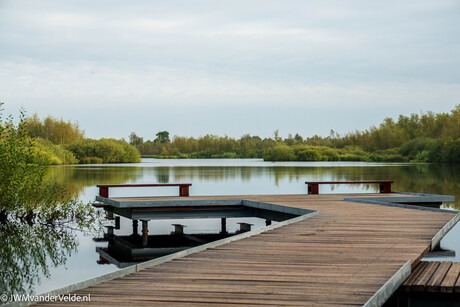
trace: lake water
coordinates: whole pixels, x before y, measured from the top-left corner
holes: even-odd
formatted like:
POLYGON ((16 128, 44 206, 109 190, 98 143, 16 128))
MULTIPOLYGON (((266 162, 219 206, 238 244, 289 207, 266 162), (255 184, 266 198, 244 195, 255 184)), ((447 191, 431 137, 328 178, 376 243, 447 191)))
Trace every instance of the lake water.
MULTIPOLYGON (((257 159, 181 160, 169 160, 143 159, 141 163, 131 164, 56 166, 50 167, 48 174, 53 179, 66 185, 71 192, 85 202, 93 201, 98 192, 96 184, 150 183, 192 183, 190 195, 299 194, 307 194, 305 181, 318 181, 381 180, 388 179, 394 181, 392 189, 397 191, 452 195, 456 195, 456 202, 444 204, 444 208, 460 209, 460 165, 432 164, 345 162, 267 162, 257 159)), ((17 244, 7 251, 14 251, 15 255, 0 254, 0 263, 3 273, 2 292, 17 289, 26 292, 40 293, 61 287, 117 270, 114 264, 98 264, 99 256, 95 248, 107 246, 107 242, 95 242, 92 238, 102 236, 102 233, 69 231, 52 237, 45 233, 30 234, 26 229, 2 229, 0 244, 17 244), (28 263, 19 265, 14 261, 17 257, 28 263), (43 245, 30 248, 39 241, 43 245), (9 266, 9 273, 4 268, 9 266)), ((122 188, 109 190, 111 196, 159 195, 164 196, 178 194, 178 187, 139 189, 122 188)), ((377 185, 362 186, 346 185, 328 186, 320 186, 320 193, 378 192, 377 185)), ((457 256, 442 259, 447 260, 460 261, 460 226, 456 226, 446 236, 441 243, 442 247, 456 251, 457 256)), ((191 220, 187 222, 187 231, 208 232, 210 227, 218 231, 220 220, 208 220, 206 228, 201 220, 191 220)), ((171 231, 171 221, 163 221, 151 225, 148 233, 165 234, 171 231)), ((122 230, 131 227, 128 220, 122 219, 122 230)), ((228 227, 232 231, 237 228, 236 221, 230 221, 228 227)))

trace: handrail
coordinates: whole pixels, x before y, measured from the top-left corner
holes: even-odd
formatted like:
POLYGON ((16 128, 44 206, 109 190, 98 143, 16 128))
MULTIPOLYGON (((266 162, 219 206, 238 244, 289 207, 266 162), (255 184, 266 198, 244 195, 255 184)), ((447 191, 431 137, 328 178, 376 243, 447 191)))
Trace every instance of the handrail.
POLYGON ((305 184, 307 184, 308 190, 308 194, 319 194, 319 184, 369 184, 376 183, 380 184, 380 193, 391 193, 391 184, 394 182, 391 180, 365 180, 361 181, 306 181, 305 184))
POLYGON ((168 183, 160 184, 156 183, 158 184, 98 184, 97 186, 99 189, 99 196, 107 198, 109 197, 109 188, 112 187, 156 187, 163 186, 161 187, 168 186, 178 186, 179 188, 179 196, 184 197, 188 197, 189 195, 189 187, 193 184, 189 183, 168 183))

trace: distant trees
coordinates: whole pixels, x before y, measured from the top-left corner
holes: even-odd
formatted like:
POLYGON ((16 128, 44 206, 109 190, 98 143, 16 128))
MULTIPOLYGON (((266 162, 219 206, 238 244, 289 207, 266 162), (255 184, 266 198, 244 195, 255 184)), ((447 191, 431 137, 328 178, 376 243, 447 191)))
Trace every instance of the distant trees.
POLYGON ((332 130, 327 138, 316 135, 304 138, 300 134, 290 135, 284 139, 279 134, 278 130, 274 131, 273 137, 264 139, 246 134, 237 139, 226 136, 206 135, 198 138, 174 136, 171 142, 168 131, 161 131, 156 134, 156 138, 137 145, 138 149, 143 156, 190 158, 220 158, 225 157, 248 158, 263 158, 267 160, 326 161, 336 160, 357 161, 414 161, 437 162, 458 162, 460 154, 459 150, 460 128, 460 104, 449 113, 437 113, 429 112, 422 114, 400 115, 396 121, 391 118, 387 118, 378 126, 373 126, 366 130, 351 132, 343 136, 332 130))
POLYGON ((80 130, 78 123, 67 122, 62 119, 57 119, 51 116, 46 117, 42 122, 36 113, 31 117, 26 118, 24 127, 30 137, 35 138, 40 138, 45 139, 50 141, 54 144, 60 145, 67 144, 74 142, 78 140, 83 139, 84 135, 84 131, 80 130))
POLYGON ((132 132, 129 136, 129 144, 136 146, 143 144, 143 138, 138 136, 137 135, 135 132, 132 132))

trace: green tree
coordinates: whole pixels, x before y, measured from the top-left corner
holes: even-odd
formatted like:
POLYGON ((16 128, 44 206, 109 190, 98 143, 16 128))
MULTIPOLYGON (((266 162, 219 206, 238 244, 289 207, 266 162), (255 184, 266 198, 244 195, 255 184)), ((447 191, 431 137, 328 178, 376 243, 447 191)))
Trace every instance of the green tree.
POLYGON ((169 134, 169 132, 167 131, 161 131, 157 133, 156 136, 155 142, 160 142, 158 143, 165 144, 170 143, 169 134))
POLYGON ((84 137, 84 133, 79 127, 78 123, 67 122, 62 119, 59 120, 51 116, 47 116, 42 122, 36 113, 33 116, 25 119, 24 125, 24 129, 27 131, 28 135, 34 138, 42 138, 50 141, 54 144, 62 145, 71 143, 81 139, 84 137))
POLYGON ((42 224, 52 224, 68 222, 73 222, 83 224, 93 217, 94 211, 90 204, 84 204, 70 197, 62 186, 45 178, 45 172, 47 168, 46 162, 33 148, 33 144, 27 134, 25 114, 21 112, 19 122, 16 126, 11 116, 3 121, 2 114, 2 102, 0 104, 0 223, 7 223, 9 219, 19 220, 29 224, 33 224, 38 221, 42 224))
POLYGON ((136 146, 143 144, 143 138, 138 136, 137 135, 135 132, 132 132, 129 136, 129 144, 136 146))

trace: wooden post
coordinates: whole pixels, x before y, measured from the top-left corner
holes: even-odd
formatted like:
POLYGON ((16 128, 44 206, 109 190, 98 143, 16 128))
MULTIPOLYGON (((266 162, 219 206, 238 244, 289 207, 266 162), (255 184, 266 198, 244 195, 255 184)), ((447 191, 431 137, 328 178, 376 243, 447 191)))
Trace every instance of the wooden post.
POLYGON ((308 183, 308 194, 319 194, 319 185, 315 183, 316 184, 308 183))
POLYGON ((142 243, 143 247, 147 247, 148 245, 148 221, 144 220, 142 222, 142 243))
POLYGON ((179 196, 182 197, 188 197, 189 195, 189 186, 184 186, 180 185, 179 188, 179 196))
POLYGON ((391 183, 380 183, 380 193, 391 193, 391 183))
POLYGON ((99 187, 99 196, 106 198, 110 197, 109 196, 109 187, 101 186, 103 187, 99 187))
POLYGON ((226 223, 226 218, 221 218, 221 232, 219 233, 223 234, 227 234, 226 223))

